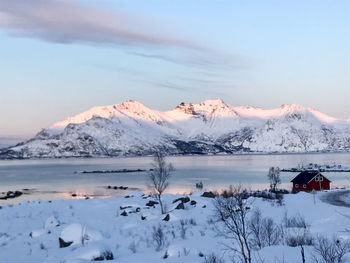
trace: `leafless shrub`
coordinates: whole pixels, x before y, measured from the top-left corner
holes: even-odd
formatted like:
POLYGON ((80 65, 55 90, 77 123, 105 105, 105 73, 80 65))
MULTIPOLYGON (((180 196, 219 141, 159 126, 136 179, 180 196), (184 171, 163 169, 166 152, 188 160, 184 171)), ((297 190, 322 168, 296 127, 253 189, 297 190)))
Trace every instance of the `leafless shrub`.
POLYGON ((134 254, 137 252, 137 245, 134 239, 129 245, 128 247, 130 251, 134 254))
POLYGON ((343 263, 345 259, 344 258, 345 254, 349 253, 350 251, 350 242, 345 240, 343 241, 334 236, 331 240, 325 237, 319 236, 315 239, 314 246, 314 252, 312 256, 313 260, 313 262, 318 263, 343 263))
POLYGON ((205 256, 204 259, 203 263, 224 263, 224 260, 220 257, 213 253, 212 254, 205 256))
POLYGON ((182 239, 186 239, 186 235, 187 229, 186 224, 187 226, 187 221, 183 220, 180 220, 180 235, 182 239))
POLYGON ((234 252, 237 256, 241 258, 242 262, 246 263, 250 263, 252 259, 251 254, 251 250, 249 242, 249 235, 250 235, 248 219, 247 216, 250 210, 250 207, 241 186, 232 187, 233 196, 226 198, 221 196, 214 198, 214 205, 215 215, 218 221, 222 223, 221 225, 217 225, 217 229, 218 233, 226 238, 233 240, 233 242, 231 245, 227 245, 227 248, 234 252))
POLYGON ((281 241, 281 231, 279 226, 270 218, 262 218, 260 210, 254 210, 253 214, 249 223, 249 229, 251 233, 250 242, 252 248, 256 249, 260 249, 266 246, 271 246, 279 244, 281 241))
POLYGON ((194 226, 198 225, 197 224, 196 220, 194 218, 190 218, 192 219, 189 219, 189 224, 193 225, 194 226))
POLYGON ((158 227, 153 227, 152 237, 154 242, 154 246, 156 251, 159 251, 164 248, 167 244, 167 240, 165 234, 161 225, 158 225, 158 227))
POLYGON ((292 235, 287 236, 286 240, 286 244, 291 247, 304 246, 304 245, 309 246, 313 245, 313 240, 312 236, 308 233, 304 232, 300 233, 296 233, 292 235))
POLYGON ((284 215, 283 222, 285 227, 288 228, 308 228, 308 224, 306 222, 305 218, 303 217, 299 214, 296 215, 291 217, 288 217, 288 213, 286 212, 284 215))
POLYGON ((276 245, 280 243, 281 231, 279 226, 275 224, 275 223, 272 218, 267 218, 263 219, 263 232, 265 236, 265 237, 266 246, 271 246, 276 245))
POLYGON ((264 247, 263 235, 262 222, 262 218, 261 211, 257 209, 253 213, 252 218, 249 223, 249 229, 251 233, 250 243, 252 247, 253 248, 257 250, 262 248, 263 247, 264 247))
POLYGON ((187 248, 183 247, 183 254, 186 256, 188 256, 190 252, 190 249, 185 249, 187 248))
POLYGON ((162 215, 166 213, 165 208, 163 205, 161 198, 162 195, 169 185, 169 180, 174 169, 173 165, 171 163, 167 163, 164 156, 161 152, 157 152, 155 155, 153 162, 151 164, 152 168, 148 173, 148 177, 150 184, 150 186, 153 190, 160 205, 162 215))

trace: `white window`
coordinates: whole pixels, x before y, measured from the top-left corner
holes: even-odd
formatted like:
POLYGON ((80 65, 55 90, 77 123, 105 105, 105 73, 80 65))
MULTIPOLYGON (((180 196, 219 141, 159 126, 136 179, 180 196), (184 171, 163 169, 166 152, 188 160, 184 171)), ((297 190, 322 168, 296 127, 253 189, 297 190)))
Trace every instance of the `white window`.
POLYGON ((300 186, 297 184, 295 184, 295 188, 298 188, 300 186))
POLYGON ((303 188, 306 188, 306 184, 303 184, 303 188))
POLYGON ((315 179, 316 182, 322 182, 323 181, 323 177, 319 175, 319 177, 318 175, 315 179))

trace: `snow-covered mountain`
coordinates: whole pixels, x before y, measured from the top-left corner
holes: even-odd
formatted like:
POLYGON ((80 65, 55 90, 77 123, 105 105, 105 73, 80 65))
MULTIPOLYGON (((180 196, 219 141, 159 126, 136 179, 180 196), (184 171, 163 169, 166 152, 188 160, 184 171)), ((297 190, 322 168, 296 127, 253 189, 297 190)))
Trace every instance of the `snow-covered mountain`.
POLYGON ((96 107, 58 122, 38 133, 34 138, 14 146, 0 150, 0 158, 39 158, 62 157, 123 156, 151 155, 158 150, 164 151, 168 154, 205 154, 255 152, 313 152, 350 151, 350 121, 333 118, 313 109, 294 104, 284 105, 278 108, 269 110, 248 106, 235 107, 225 103, 219 99, 205 100, 198 104, 182 103, 172 110, 164 112, 150 109, 137 101, 131 100, 116 105, 101 107, 96 107))

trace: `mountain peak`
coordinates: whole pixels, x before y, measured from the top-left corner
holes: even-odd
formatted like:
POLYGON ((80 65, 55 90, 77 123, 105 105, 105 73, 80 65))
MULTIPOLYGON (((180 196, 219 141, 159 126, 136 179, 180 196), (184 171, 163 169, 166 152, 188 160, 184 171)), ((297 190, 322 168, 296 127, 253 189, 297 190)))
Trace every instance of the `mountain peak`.
POLYGON ((122 112, 130 117, 137 119, 143 119, 143 120, 155 122, 160 121, 160 118, 157 112, 157 111, 150 109, 140 102, 136 100, 128 100, 121 103, 122 104, 114 105, 116 109, 122 112))
POLYGON ((280 109, 287 111, 303 111, 307 109, 307 108, 301 105, 297 104, 284 104, 280 106, 280 109))
POLYGON ((140 102, 136 100, 126 100, 119 104, 116 104, 114 107, 118 109, 125 110, 129 110, 133 111, 143 109, 148 109, 145 105, 140 102))
POLYGON ((189 103, 185 103, 183 102, 178 105, 175 109, 175 110, 183 112, 187 114, 194 115, 198 115, 214 117, 214 116, 219 117, 236 116, 236 112, 234 111, 233 106, 226 104, 223 100, 219 99, 208 99, 197 104, 189 103))
POLYGON ((215 99, 210 99, 203 101, 200 103, 198 104, 203 105, 215 106, 225 104, 225 103, 222 99, 218 98, 213 98, 215 99))

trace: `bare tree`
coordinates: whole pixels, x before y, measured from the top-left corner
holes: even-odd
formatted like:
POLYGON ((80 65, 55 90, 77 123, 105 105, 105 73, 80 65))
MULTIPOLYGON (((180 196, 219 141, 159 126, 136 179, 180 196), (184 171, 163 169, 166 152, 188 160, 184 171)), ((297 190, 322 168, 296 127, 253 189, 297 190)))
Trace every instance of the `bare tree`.
POLYGON ((278 167, 270 167, 269 171, 267 176, 270 184, 270 190, 275 192, 277 185, 281 183, 280 174, 280 168, 278 167))
POLYGON ((250 244, 249 243, 249 237, 250 233, 249 229, 249 225, 247 216, 250 210, 250 207, 245 196, 241 186, 232 187, 233 195, 226 198, 221 196, 215 197, 214 204, 215 214, 219 222, 223 223, 223 226, 219 225, 217 226, 217 230, 219 234, 225 237, 234 241, 232 245, 227 247, 238 255, 244 263, 251 263, 252 260, 250 244))
POLYGON ((161 152, 157 152, 155 155, 153 162, 151 164, 152 168, 149 172, 148 174, 148 178, 150 182, 150 185, 153 190, 160 205, 162 215, 166 212, 162 202, 161 197, 162 195, 169 185, 169 180, 174 169, 173 165, 171 163, 167 163, 164 156, 161 152))

